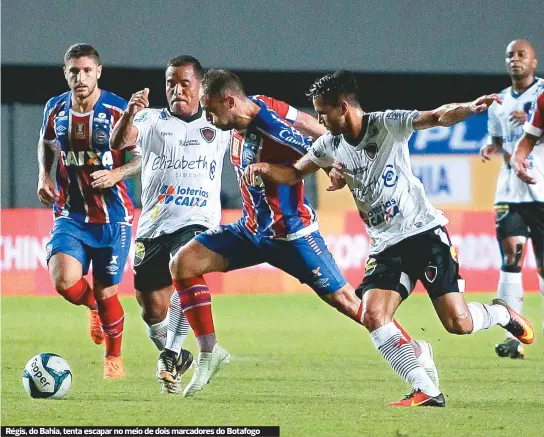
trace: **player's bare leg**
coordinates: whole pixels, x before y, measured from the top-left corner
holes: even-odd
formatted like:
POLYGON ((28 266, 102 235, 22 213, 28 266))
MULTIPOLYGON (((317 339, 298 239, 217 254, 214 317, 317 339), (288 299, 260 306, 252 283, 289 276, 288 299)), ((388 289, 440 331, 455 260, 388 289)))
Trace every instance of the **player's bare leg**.
POLYGON ((142 318, 146 324, 148 335, 159 351, 163 350, 166 344, 167 318, 167 313, 173 288, 170 286, 158 290, 142 292, 136 289, 136 298, 141 308, 141 314, 142 318))
POLYGON ((373 344, 397 374, 414 388, 402 401, 387 404, 391 406, 445 406, 445 401, 441 392, 417 359, 414 348, 411 343, 411 339, 405 332, 394 320, 394 315, 402 300, 400 295, 396 291, 379 289, 370 289, 363 294, 362 305, 362 323, 369 330, 373 344))
MULTIPOLYGON (((321 296, 322 299, 340 312, 346 315, 358 323, 362 325, 363 323, 362 317, 363 309, 362 301, 357 296, 354 288, 349 284, 347 284, 336 292, 327 294, 321 296)), ((439 383, 438 371, 434 362, 432 347, 429 343, 423 340, 413 340, 412 338, 397 321, 393 320, 397 327, 412 346, 419 362, 425 370, 435 385, 438 387, 439 383)))
POLYGON ((459 293, 448 293, 436 299, 433 304, 438 315, 443 325, 448 332, 459 335, 466 335, 498 325, 512 333, 517 339, 523 343, 528 344, 532 343, 534 339, 534 331, 530 322, 512 309, 507 303, 500 299, 494 299, 490 305, 485 304, 478 302, 465 302, 463 294, 459 293))
POLYGON ((70 255, 59 252, 52 256, 48 264, 50 275, 56 291, 68 301, 75 305, 83 305, 89 308, 89 330, 90 336, 94 343, 99 344, 104 343, 104 334, 98 313, 97 305, 92 288, 87 281, 82 275, 82 265, 78 260, 70 255))
POLYGON ((106 347, 104 363, 104 378, 119 379, 125 376, 124 368, 121 353, 122 338, 124 323, 124 312, 117 293, 118 285, 106 286, 94 277, 94 291, 100 318, 105 336, 105 341, 106 347))
MULTIPOLYGON (((512 236, 499 240, 502 257, 502 263, 497 293, 499 298, 503 300, 517 313, 521 313, 523 302, 522 267, 525 256, 527 238, 522 236, 512 236)), ((523 346, 510 332, 506 331, 506 341, 502 343, 495 345, 495 351, 500 357, 523 358, 524 354, 523 346)))
POLYGON ((178 251, 171 261, 170 266, 174 286, 179 295, 180 305, 195 335, 200 351, 195 364, 195 370, 191 380, 183 392, 183 396, 191 396, 199 391, 224 367, 230 363, 231 355, 217 344, 211 308, 211 296, 203 275, 210 272, 225 272, 229 264, 227 258, 208 249, 197 241, 192 240, 178 251))

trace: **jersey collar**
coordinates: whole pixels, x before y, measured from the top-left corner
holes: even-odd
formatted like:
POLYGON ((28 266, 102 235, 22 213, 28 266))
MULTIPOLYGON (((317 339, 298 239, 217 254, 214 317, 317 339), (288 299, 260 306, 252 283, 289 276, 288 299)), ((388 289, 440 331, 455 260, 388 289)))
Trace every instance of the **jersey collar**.
POLYGON ((353 145, 351 146, 355 147, 359 145, 366 134, 368 129, 368 125, 370 116, 369 114, 365 113, 362 118, 362 125, 361 130, 359 134, 356 138, 351 141, 348 141, 344 136, 344 138, 348 144, 353 145))
POLYGON ((168 113, 173 117, 181 120, 187 123, 194 121, 202 117, 203 111, 200 105, 199 106, 198 111, 193 115, 188 117, 184 117, 174 113, 169 110, 171 109, 167 109, 168 113))
POLYGON ((509 88, 511 89, 511 96, 516 99, 522 95, 528 90, 536 83, 538 82, 539 78, 535 77, 534 81, 526 88, 520 92, 518 93, 514 91, 513 87, 509 88))

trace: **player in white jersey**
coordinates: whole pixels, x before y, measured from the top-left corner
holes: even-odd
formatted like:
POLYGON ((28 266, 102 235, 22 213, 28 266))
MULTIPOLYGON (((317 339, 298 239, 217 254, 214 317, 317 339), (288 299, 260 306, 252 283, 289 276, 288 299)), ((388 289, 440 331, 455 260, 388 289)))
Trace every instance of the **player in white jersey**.
MULTIPOLYGON (((245 174, 252 181, 258 176, 279 183, 295 184, 305 175, 315 172, 320 168, 333 167, 329 175, 333 183, 329 190, 341 189, 347 182, 371 238, 370 257, 365 268, 365 278, 356 291, 363 301, 363 324, 370 332, 374 345, 395 371, 408 382, 411 382, 414 358, 393 321, 394 314, 403 300, 409 296, 418 280, 423 283, 445 329, 454 334, 468 334, 499 324, 526 343, 532 343, 534 336, 531 325, 499 298, 490 305, 473 302, 467 304, 459 290, 460 279, 456 255, 444 226, 448 220, 427 201, 422 185, 412 172, 408 151, 408 141, 413 131, 438 126, 449 126, 465 119, 471 115, 485 111, 492 102, 499 100, 497 95, 483 96, 470 103, 445 105, 432 111, 393 111, 364 113, 357 98, 358 90, 354 76, 344 71, 322 77, 313 84, 309 92, 318 116, 328 131, 314 143, 308 153, 292 166, 263 163, 253 165, 245 174)), ((436 386, 427 386, 413 391, 401 401, 387 404, 393 406, 445 406, 445 399, 436 386)))
POLYGON ((142 316, 148 327, 149 336, 161 352, 158 364, 158 379, 163 383, 162 392, 179 393, 181 386, 181 376, 192 362, 192 355, 181 347, 190 328, 180 307, 178 294, 173 292, 172 281, 169 269, 169 261, 176 251, 199 233, 219 224, 221 216, 220 194, 223 159, 228 143, 229 133, 217 129, 207 121, 199 105, 198 96, 203 70, 198 60, 190 56, 180 56, 169 61, 166 70, 166 91, 169 107, 164 109, 148 109, 148 89, 135 93, 128 104, 127 110, 114 130, 110 146, 115 150, 137 143, 142 149, 142 212, 138 224, 134 265, 136 296, 142 310, 142 316))
MULTIPOLYGON (((480 152, 484 162, 491 159, 492 153, 500 153, 504 158, 498 178, 495 197, 496 230, 502 261, 497 293, 499 297, 505 301, 517 312, 521 312, 523 300, 522 271, 528 237, 532 239, 534 253, 541 272, 543 267, 543 235, 541 229, 544 225, 544 148, 537 148, 529 155, 530 171, 540 180, 540 184, 527 184, 517 177, 509 162, 515 146, 523 133, 523 126, 539 91, 544 85, 544 80, 535 76, 537 60, 534 48, 529 41, 515 40, 508 44, 505 59, 507 72, 510 76, 512 85, 500 93, 502 104, 493 103, 488 110, 488 144, 483 147, 480 152)), ((520 342, 507 332, 505 342, 495 345, 495 351, 500 357, 524 358, 524 349, 520 342)), ((541 278, 541 289, 544 283, 541 278)))

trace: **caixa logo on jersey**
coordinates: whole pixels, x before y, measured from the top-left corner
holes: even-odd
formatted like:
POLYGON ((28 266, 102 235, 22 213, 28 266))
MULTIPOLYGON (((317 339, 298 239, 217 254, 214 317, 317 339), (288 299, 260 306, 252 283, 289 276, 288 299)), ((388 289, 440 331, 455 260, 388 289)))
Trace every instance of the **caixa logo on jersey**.
POLYGON ((100 152, 86 151, 67 151, 69 152, 61 151, 60 156, 64 166, 102 166, 109 169, 113 166, 113 157, 111 151, 100 152))
POLYGON ((196 189, 194 188, 179 186, 174 186, 163 184, 160 189, 157 198, 157 203, 167 205, 172 203, 178 206, 199 207, 203 207, 207 205, 207 200, 209 196, 209 193, 201 188, 196 189))
POLYGON ((383 223, 389 223, 394 217, 400 213, 400 211, 397 202, 393 199, 373 208, 366 214, 368 222, 371 226, 377 226, 383 223))

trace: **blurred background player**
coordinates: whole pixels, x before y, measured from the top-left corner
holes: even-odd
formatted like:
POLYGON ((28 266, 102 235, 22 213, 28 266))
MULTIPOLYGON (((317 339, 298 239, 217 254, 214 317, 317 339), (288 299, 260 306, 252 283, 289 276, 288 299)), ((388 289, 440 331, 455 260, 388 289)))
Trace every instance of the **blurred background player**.
MULTIPOLYGON (((504 160, 498 177, 495 198, 496 231, 502 262, 497 292, 499 297, 506 302, 516 311, 521 313, 523 301, 522 270, 526 252, 527 239, 531 238, 536 259, 541 291, 544 290, 543 246, 544 206, 544 184, 530 185, 519 179, 510 165, 510 160, 516 144, 523 133, 523 125, 526 121, 532 105, 536 98, 537 92, 544 84, 544 80, 535 77, 537 60, 534 48, 529 41, 515 40, 507 45, 505 63, 512 85, 499 93, 503 104, 493 103, 488 112, 488 126, 489 142, 480 152, 484 162, 491 159, 491 155, 495 153, 502 154, 504 160)), ((524 349, 520 342, 507 331, 506 341, 495 346, 496 354, 502 357, 524 358, 524 349)), ((544 172, 544 149, 539 148, 528 155, 531 171, 542 176, 544 172)))
MULTIPOLYGON (((307 152, 312 142, 284 120, 294 111, 288 104, 267 98, 246 96, 241 82, 237 76, 225 70, 210 70, 202 80, 201 103, 210 121, 222 130, 232 130, 231 147, 231 160, 236 169, 243 201, 243 217, 236 223, 218 227, 198 236, 178 252, 171 262, 171 271, 182 307, 195 333, 200 351, 193 377, 184 391, 184 396, 191 396, 203 388, 220 369, 230 363, 230 354, 217 344, 212 316, 210 292, 202 275, 213 271, 224 272, 267 262, 307 284, 325 301, 360 324, 362 304, 344 278, 320 235, 314 211, 305 198, 302 182, 289 187, 259 180, 249 184, 243 173, 248 166, 255 162, 293 162, 307 152)), ((415 383, 437 387, 420 364, 415 363, 412 375, 415 383)), ((307 115, 312 120, 307 120, 305 128, 307 134, 317 137, 324 131, 316 120, 307 115)), ((411 339, 405 334, 404 340, 414 355, 411 339)), ((436 368, 428 351, 429 366, 436 375, 436 368)))
POLYGON ((68 301, 76 305, 86 305, 90 310, 90 335, 96 344, 106 343, 104 378, 123 378, 124 374, 121 352, 124 312, 117 295, 117 284, 121 281, 131 241, 131 227, 133 216, 133 206, 123 179, 138 173, 141 161, 137 152, 126 165, 126 152, 111 152, 108 146, 111 129, 126 108, 126 101, 112 93, 100 89, 97 84, 102 72, 99 55, 95 48, 86 44, 75 44, 68 49, 64 57, 64 74, 70 90, 49 100, 45 107, 38 148, 39 177, 38 182, 38 197, 42 203, 53 206, 55 222, 46 249, 49 271, 56 290, 68 301), (59 156, 56 172, 56 186, 50 175, 58 149, 59 156), (93 288, 84 278, 92 261, 93 268, 93 288))
MULTIPOLYGON (((427 199, 421 182, 413 175, 408 155, 408 141, 414 130, 425 129, 437 126, 450 126, 486 109, 498 96, 484 96, 470 103, 445 105, 433 111, 393 111, 364 113, 358 99, 358 87, 354 76, 346 72, 338 72, 325 76, 314 83, 309 90, 316 112, 328 131, 315 142, 305 156, 293 165, 261 163, 252 165, 248 172, 251 178, 261 177, 276 183, 299 184, 303 176, 331 166, 332 190, 342 188, 347 182, 371 239, 370 257, 365 268, 365 276, 356 293, 363 301, 362 323, 370 332, 374 345, 395 371, 409 383, 413 377, 412 372, 417 363, 414 352, 393 320, 397 308, 411 293, 418 279, 422 282, 444 327, 449 333, 468 334, 497 325, 503 326, 524 342, 531 343, 534 337, 531 325, 499 298, 490 305, 474 302, 466 303, 460 291, 457 259, 444 225, 448 223, 442 212, 434 208, 427 199)), ((404 407, 421 406, 445 406, 445 398, 436 386, 429 385, 416 388, 402 400, 387 405, 404 407)))
POLYGON ((138 222, 134 268, 136 296, 142 310, 142 318, 146 322, 149 336, 161 352, 158 362, 157 376, 162 383, 162 391, 166 393, 179 393, 181 388, 181 376, 193 362, 191 352, 181 349, 190 327, 180 307, 178 293, 173 293, 172 280, 169 270, 169 262, 178 250, 196 235, 220 224, 221 214, 220 196, 223 159, 228 144, 229 134, 217 129, 208 122, 199 104, 200 81, 204 71, 198 60, 190 56, 179 56, 168 61, 165 74, 168 109, 147 109, 149 104, 147 88, 132 95, 126 111, 112 133, 110 145, 114 151, 137 143, 143 154, 142 185, 142 213, 138 222))

